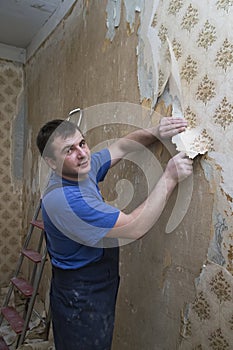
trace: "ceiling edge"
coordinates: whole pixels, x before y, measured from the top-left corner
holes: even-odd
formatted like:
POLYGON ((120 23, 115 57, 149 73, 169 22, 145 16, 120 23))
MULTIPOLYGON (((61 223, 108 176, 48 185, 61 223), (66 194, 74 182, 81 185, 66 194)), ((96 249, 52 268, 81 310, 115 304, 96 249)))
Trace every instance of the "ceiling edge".
POLYGON ((0 43, 0 58, 24 64, 26 61, 26 51, 25 49, 12 46, 0 43))
POLYGON ((61 3, 53 14, 35 36, 28 47, 27 46, 26 55, 26 61, 29 60, 40 46, 52 32, 64 17, 73 5, 77 0, 66 0, 65 2, 61 2, 61 3))

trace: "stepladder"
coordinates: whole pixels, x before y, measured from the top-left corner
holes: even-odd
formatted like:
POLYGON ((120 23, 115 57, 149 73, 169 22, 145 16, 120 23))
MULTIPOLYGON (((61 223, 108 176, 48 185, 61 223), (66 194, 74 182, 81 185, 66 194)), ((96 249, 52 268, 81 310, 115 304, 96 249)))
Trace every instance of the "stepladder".
POLYGON ((14 273, 10 280, 9 285, 1 307, 0 322, 0 328, 5 324, 15 335, 15 339, 13 347, 8 346, 3 334, 0 338, 0 350, 17 349, 23 344, 30 330, 33 319, 37 318, 42 326, 41 337, 44 340, 48 340, 51 319, 49 303, 47 301, 47 307, 41 307, 41 303, 38 311, 37 309, 38 301, 40 297, 39 293, 43 279, 43 274, 46 262, 48 261, 48 256, 46 244, 46 239, 43 222, 41 215, 41 199, 36 208, 32 219, 30 222, 14 273), (16 305, 15 300, 16 294, 21 300, 20 307, 16 305))

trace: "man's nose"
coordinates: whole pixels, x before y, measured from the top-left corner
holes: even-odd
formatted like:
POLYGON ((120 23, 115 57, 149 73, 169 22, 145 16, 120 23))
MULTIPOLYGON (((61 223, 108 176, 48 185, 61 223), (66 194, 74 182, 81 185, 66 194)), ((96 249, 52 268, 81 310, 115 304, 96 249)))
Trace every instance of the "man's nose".
POLYGON ((86 156, 86 152, 85 149, 81 148, 83 147, 78 146, 77 148, 76 146, 76 153, 78 157, 82 157, 86 156))

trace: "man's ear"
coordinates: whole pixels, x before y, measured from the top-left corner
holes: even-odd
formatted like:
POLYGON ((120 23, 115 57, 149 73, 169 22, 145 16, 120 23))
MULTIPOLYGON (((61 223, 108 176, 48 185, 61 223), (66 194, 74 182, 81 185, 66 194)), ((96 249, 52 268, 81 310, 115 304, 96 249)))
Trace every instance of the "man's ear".
POLYGON ((55 171, 57 167, 56 164, 55 160, 54 159, 49 157, 45 157, 44 159, 50 168, 55 171))

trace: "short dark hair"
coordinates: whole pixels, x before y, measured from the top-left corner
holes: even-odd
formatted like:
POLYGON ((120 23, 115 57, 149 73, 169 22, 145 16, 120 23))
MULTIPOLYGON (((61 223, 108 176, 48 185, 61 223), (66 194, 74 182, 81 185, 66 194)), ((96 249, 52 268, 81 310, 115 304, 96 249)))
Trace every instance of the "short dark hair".
POLYGON ((54 141, 55 137, 61 136, 65 139, 70 136, 74 135, 77 130, 82 134, 82 133, 78 126, 72 122, 71 122, 67 120, 58 119, 54 119, 54 120, 48 122, 42 126, 37 136, 36 143, 41 155, 40 156, 53 158, 54 157, 53 150, 51 146, 52 142, 54 141))

